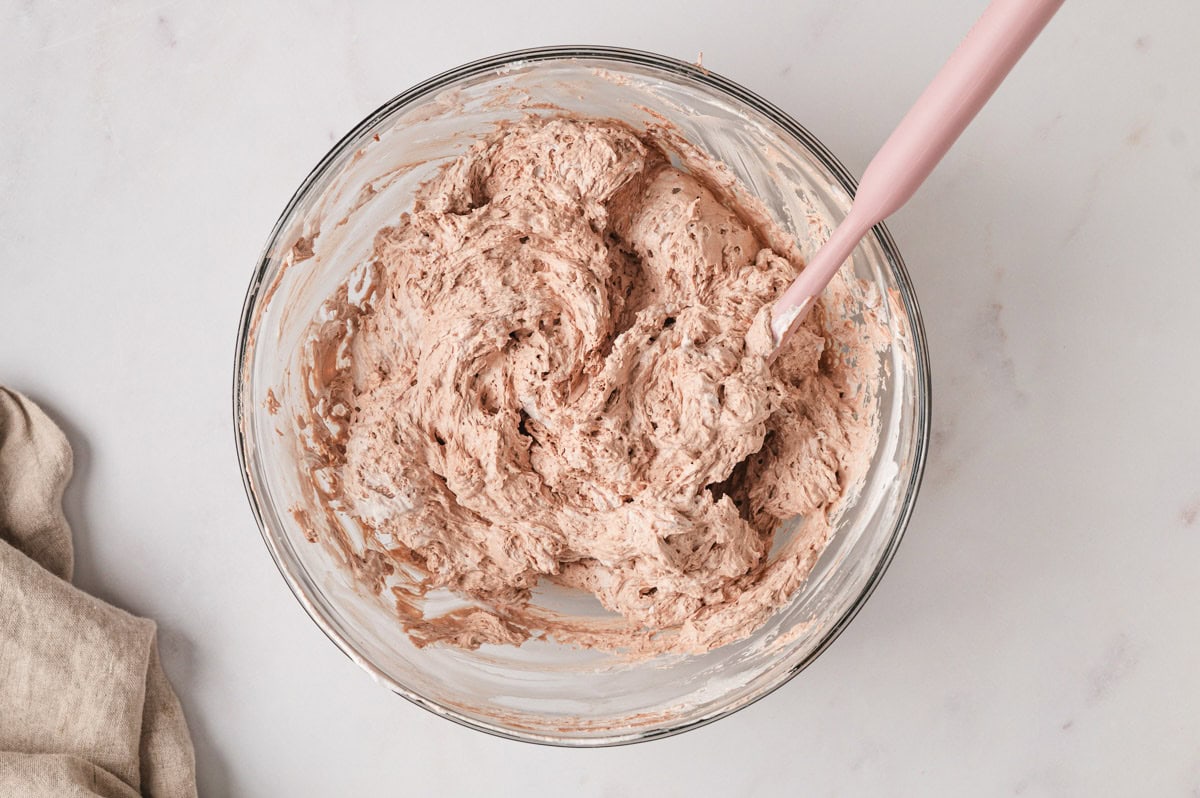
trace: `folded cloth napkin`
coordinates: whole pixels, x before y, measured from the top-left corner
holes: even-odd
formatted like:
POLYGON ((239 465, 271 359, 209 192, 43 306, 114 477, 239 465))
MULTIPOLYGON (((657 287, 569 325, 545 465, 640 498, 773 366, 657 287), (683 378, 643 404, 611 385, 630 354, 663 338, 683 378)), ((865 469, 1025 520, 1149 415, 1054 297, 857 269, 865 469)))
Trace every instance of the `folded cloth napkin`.
POLYGON ((155 624, 108 605, 70 585, 73 564, 71 533, 61 508, 61 497, 72 470, 72 453, 64 434, 38 407, 22 395, 0 387, 0 796, 105 796, 196 796, 193 750, 182 709, 160 665, 155 640, 155 624))

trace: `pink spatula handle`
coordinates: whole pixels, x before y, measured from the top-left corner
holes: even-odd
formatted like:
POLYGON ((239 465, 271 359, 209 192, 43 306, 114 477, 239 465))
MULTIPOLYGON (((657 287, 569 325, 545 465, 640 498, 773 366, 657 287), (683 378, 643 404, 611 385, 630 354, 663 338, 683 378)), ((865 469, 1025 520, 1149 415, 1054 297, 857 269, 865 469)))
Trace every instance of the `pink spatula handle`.
POLYGON ((814 298, 820 294, 869 229, 901 207, 909 199, 972 120, 1065 0, 993 0, 967 35, 874 157, 863 176, 849 214, 772 308, 772 329, 777 345, 808 312, 814 298))

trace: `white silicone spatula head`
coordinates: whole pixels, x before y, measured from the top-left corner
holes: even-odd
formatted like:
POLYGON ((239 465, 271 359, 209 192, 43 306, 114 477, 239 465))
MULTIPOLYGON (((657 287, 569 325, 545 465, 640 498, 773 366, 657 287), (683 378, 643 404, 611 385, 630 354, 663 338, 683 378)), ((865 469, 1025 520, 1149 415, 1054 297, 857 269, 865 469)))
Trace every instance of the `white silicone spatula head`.
POLYGON ((964 130, 1065 0, 994 0, 873 158, 863 175, 850 211, 829 239, 772 307, 772 331, 777 348, 786 336, 806 316, 813 303, 870 228, 900 208, 909 199, 964 130))

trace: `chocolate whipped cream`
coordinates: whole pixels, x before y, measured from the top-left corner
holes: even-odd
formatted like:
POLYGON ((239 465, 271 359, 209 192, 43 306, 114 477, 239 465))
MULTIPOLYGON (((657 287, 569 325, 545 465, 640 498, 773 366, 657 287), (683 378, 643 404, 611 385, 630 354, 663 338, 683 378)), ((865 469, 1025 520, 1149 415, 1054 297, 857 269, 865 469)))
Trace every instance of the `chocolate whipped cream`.
POLYGON ((438 642, 471 648, 544 636, 577 645, 653 652, 708 650, 751 634, 800 587, 831 533, 830 515, 863 475, 876 442, 869 384, 878 368, 878 324, 840 277, 776 358, 772 354, 768 306, 802 267, 795 246, 758 206, 735 196, 726 172, 661 129, 639 131, 615 121, 565 117, 533 117, 500 127, 422 186, 411 211, 376 236, 372 257, 324 304, 302 357, 309 411, 296 418, 307 446, 311 478, 326 507, 360 530, 334 542, 361 576, 393 591, 402 623, 418 646, 438 642), (530 600, 540 583, 591 592, 613 616, 601 622, 559 616, 530 600), (422 597, 444 587, 470 604, 427 618, 422 597), (767 556, 782 521, 800 515, 805 523, 782 550, 767 556))

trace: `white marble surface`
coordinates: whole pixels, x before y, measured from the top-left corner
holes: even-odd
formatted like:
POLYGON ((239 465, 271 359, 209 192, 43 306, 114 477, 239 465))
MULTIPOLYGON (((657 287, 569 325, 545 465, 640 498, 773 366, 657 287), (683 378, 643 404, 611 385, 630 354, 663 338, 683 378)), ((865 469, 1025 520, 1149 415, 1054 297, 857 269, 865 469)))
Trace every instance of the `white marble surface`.
POLYGON ((427 4, 6 2, 0 16, 0 381, 40 400, 71 434, 78 469, 66 499, 76 538, 79 585, 159 623, 164 664, 180 693, 194 734, 203 796, 405 794, 726 795, 1200 795, 1200 313, 1200 99, 1200 5, 1192 0, 1070 2, 923 191, 891 222, 924 306, 934 370, 934 440, 924 488, 905 543, 879 590, 842 638, 804 674, 757 706, 702 730, 647 745, 593 752, 544 749, 491 738, 437 719, 383 691, 328 643, 295 602, 269 559, 245 502, 234 456, 229 401, 234 335, 244 290, 261 243, 293 189, 332 142, 376 105, 425 76, 483 55, 534 44, 590 42, 632 46, 703 61, 789 110, 858 171, 985 3, 920 0, 560 4, 463 2, 427 4))

